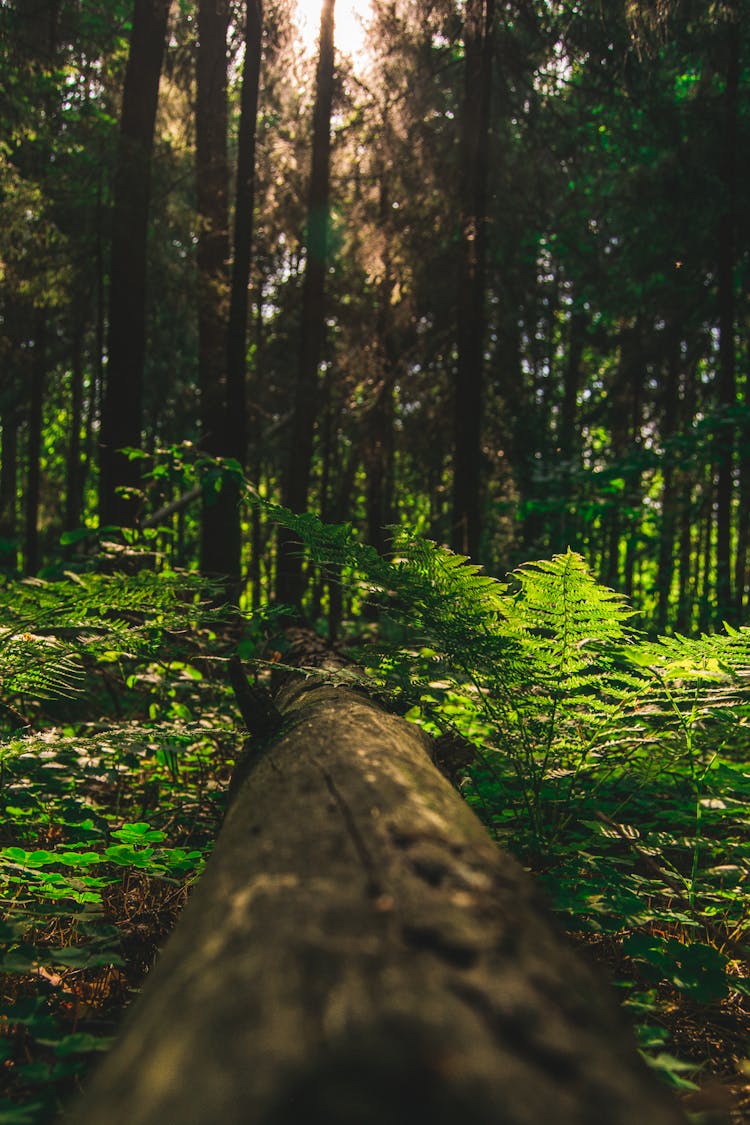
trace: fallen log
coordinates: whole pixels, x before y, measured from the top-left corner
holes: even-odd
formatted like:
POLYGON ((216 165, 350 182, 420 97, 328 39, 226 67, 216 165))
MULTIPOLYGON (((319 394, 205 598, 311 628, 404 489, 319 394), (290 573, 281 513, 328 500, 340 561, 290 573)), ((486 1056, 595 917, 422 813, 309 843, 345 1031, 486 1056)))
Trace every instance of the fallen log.
POLYGON ((609 988, 568 944, 520 866, 496 847, 472 812, 430 762, 425 735, 352 691, 307 682, 286 684, 276 701, 284 726, 259 753, 228 811, 214 854, 115 1046, 72 1118, 81 1125, 447 1125, 670 1125, 685 1121, 679 1107, 643 1064, 609 988))

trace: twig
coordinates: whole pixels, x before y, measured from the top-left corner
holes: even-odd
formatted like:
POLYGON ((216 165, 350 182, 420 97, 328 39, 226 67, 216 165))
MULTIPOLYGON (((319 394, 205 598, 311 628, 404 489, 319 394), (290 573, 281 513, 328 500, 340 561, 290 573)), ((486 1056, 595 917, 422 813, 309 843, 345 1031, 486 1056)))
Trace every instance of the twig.
POLYGON ((229 659, 228 666, 229 679, 244 723, 254 740, 265 740, 277 732, 283 723, 281 714, 276 707, 270 694, 266 689, 250 683, 245 674, 241 659, 235 654, 229 659))
POLYGON ((186 507, 201 495, 202 489, 200 485, 196 485, 191 489, 173 500, 159 509, 140 523, 141 528, 151 528, 156 526, 163 520, 186 507))

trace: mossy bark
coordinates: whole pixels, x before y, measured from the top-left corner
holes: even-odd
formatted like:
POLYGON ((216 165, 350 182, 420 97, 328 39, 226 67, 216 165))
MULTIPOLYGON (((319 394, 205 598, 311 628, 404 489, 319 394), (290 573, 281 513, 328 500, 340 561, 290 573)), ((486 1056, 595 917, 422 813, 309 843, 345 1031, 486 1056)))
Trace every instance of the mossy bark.
POLYGON ((285 686, 276 699, 285 727, 262 751, 236 794, 212 858, 121 1037, 73 1119, 82 1125, 216 1125, 530 1125, 553 1120, 557 1125, 666 1125, 684 1120, 677 1106, 644 1068, 608 988, 566 943, 521 867, 495 846, 469 808, 430 762, 427 739, 415 728, 348 690, 307 682, 285 686))

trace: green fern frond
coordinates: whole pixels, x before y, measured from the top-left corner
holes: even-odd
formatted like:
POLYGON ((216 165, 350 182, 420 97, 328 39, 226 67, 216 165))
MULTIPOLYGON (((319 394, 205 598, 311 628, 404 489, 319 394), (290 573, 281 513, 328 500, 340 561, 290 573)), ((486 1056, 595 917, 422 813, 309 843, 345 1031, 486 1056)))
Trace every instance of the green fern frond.
POLYGON ((400 528, 394 535, 394 556, 390 564, 394 569, 396 586, 401 586, 403 592, 415 595, 419 604, 432 612, 442 601, 448 613, 463 620, 478 622, 499 611, 503 605, 506 591, 505 584, 485 574, 480 566, 474 564, 465 556, 456 553, 427 539, 410 537, 400 528))
POLYGON ((627 623, 633 613, 623 596, 598 583, 590 573, 583 558, 569 549, 565 554, 525 564, 514 571, 513 576, 520 588, 510 607, 506 601, 502 610, 508 633, 525 638, 531 638, 554 658, 558 656, 563 672, 584 667, 588 661, 588 654, 593 647, 622 642, 628 638, 627 623))
POLYGON ((207 585, 199 576, 167 572, 157 573, 145 571, 134 575, 75 575, 52 583, 33 578, 0 590, 0 690, 5 696, 23 694, 49 700, 74 696, 84 687, 82 656, 95 660, 106 653, 110 658, 155 653, 166 632, 178 632, 210 614, 202 600, 207 585))
POLYGON ((351 524, 326 524, 312 512, 297 514, 282 506, 259 497, 252 497, 252 501, 269 519, 293 532, 309 552, 314 562, 323 565, 363 565, 368 568, 377 569, 378 555, 373 549, 359 541, 351 524))
POLYGON ((392 530, 393 554, 385 559, 360 541, 350 526, 328 527, 312 515, 297 516, 264 502, 266 515, 297 533, 314 562, 344 567, 367 596, 375 599, 400 629, 399 643, 370 645, 360 654, 375 683, 432 730, 458 728, 488 753, 499 755, 538 841, 550 840, 572 814, 577 801, 615 774, 647 778, 696 753, 702 730, 729 729, 727 716, 750 727, 750 627, 695 639, 672 637, 649 643, 637 639, 629 623, 633 613, 623 596, 595 581, 581 556, 572 551, 522 565, 504 583, 487 575, 467 558, 401 529, 392 530))
POLYGON ((750 680, 750 627, 744 626, 737 629, 725 626, 724 632, 691 638, 679 634, 659 637, 656 641, 640 644, 635 657, 639 663, 649 668, 671 682, 685 682, 692 679, 706 682, 725 683, 735 680, 750 680))
POLYGON ((23 633, 10 637, 5 644, 0 637, 0 691, 4 696, 22 694, 48 700, 70 698, 79 692, 83 685, 84 672, 78 654, 71 651, 54 637, 23 633))

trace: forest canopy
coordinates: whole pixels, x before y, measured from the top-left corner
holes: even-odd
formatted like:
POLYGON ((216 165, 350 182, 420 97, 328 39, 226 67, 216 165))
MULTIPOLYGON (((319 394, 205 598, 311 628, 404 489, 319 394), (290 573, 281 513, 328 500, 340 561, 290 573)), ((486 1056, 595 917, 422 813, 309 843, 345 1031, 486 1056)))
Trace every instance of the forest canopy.
POLYGON ((158 526, 166 558, 230 576, 243 605, 303 597, 313 617, 332 599, 285 535, 237 503, 238 466, 262 496, 335 522, 352 521, 378 550, 399 525, 453 546, 500 576, 526 559, 572 547, 608 585, 632 596, 646 626, 688 631, 740 620, 747 595, 750 465, 746 395, 748 208, 747 14, 741 1, 590 4, 431 0, 317 4, 74 0, 5 0, 0 6, 0 351, 2 355, 0 532, 5 573, 45 574, 75 556, 72 532, 104 526, 158 526))

